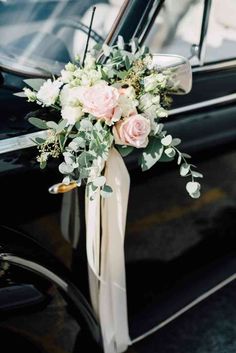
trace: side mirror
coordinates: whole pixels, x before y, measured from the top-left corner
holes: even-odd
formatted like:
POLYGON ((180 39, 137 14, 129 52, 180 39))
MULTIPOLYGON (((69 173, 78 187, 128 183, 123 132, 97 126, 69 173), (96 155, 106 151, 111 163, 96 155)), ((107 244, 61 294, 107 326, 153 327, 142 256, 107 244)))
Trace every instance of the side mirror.
POLYGON ((181 56, 176 55, 160 54, 154 54, 152 62, 150 66, 151 68, 155 69, 159 72, 168 74, 169 77, 167 85, 168 85, 168 89, 171 94, 182 95, 189 93, 192 87, 192 72, 190 62, 185 58, 181 56))

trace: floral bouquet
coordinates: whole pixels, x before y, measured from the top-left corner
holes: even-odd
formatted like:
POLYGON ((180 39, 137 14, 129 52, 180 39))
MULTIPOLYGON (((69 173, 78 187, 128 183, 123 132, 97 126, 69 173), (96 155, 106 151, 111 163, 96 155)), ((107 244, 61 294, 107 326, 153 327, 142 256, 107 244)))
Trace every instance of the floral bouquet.
MULTIPOLYGON (((192 198, 200 197, 200 184, 194 179, 203 177, 189 161, 190 156, 179 151, 178 146, 181 141, 167 133, 162 122, 168 115, 168 109, 171 103, 171 95, 180 88, 171 68, 164 69, 155 64, 154 57, 145 46, 139 47, 136 40, 132 40, 127 46, 120 36, 117 44, 111 47, 105 44, 101 48, 97 46, 81 60, 77 57, 75 62, 67 64, 59 77, 46 80, 25 80, 31 88, 24 88, 24 94, 30 102, 34 102, 55 112, 56 119, 52 121, 32 117, 28 120, 37 127, 47 131, 35 139, 39 152, 37 159, 43 169, 50 158, 58 158, 59 170, 64 176, 62 182, 50 188, 50 192, 55 193, 70 191, 83 183, 86 184, 86 243, 89 272, 90 295, 93 307, 100 323, 105 353, 115 353, 125 351, 130 342, 128 331, 124 253, 123 249, 129 189, 129 176, 121 156, 127 156, 136 149, 140 150, 140 163, 143 171, 147 170, 159 161, 172 161, 175 157, 180 168, 180 176, 191 178, 185 187, 192 198)), ((76 213, 76 208, 70 204, 70 210, 76 213)))
POLYGON ((112 47, 102 45, 102 53, 106 60, 96 60, 95 55, 98 50, 98 45, 82 62, 77 57, 75 63, 68 63, 61 72, 61 76, 43 82, 36 80, 26 80, 27 84, 39 90, 24 88, 24 93, 30 102, 34 101, 43 107, 50 107, 58 112, 58 121, 46 121, 36 118, 29 118, 30 122, 39 128, 48 130, 46 138, 35 138, 40 153, 37 159, 40 163, 41 168, 45 167, 49 158, 59 158, 62 154, 64 161, 58 165, 60 172, 64 175, 63 182, 68 188, 55 187, 50 191, 57 192, 79 186, 85 182, 89 187, 91 198, 98 187, 102 196, 107 197, 113 192, 102 174, 110 150, 114 145, 122 156, 126 156, 136 149, 141 149, 140 165, 143 171, 148 170, 158 161, 171 161, 176 157, 180 170, 180 175, 192 179, 187 183, 186 188, 191 197, 196 198, 200 197, 200 184, 194 179, 202 177, 187 160, 191 157, 177 148, 181 142, 179 138, 173 138, 164 128, 162 121, 168 117, 168 109, 171 103, 171 98, 170 94, 174 92, 176 85, 171 76, 170 69, 158 70, 153 64, 153 58, 146 47, 139 47, 136 40, 132 40, 127 48, 120 36, 117 44, 112 47))

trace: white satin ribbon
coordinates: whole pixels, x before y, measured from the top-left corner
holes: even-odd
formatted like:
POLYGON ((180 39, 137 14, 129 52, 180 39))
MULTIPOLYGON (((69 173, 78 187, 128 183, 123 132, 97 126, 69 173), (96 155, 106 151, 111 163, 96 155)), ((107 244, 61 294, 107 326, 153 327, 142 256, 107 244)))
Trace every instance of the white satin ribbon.
POLYGON ((130 343, 128 324, 125 269, 124 242, 127 208, 128 203, 130 179, 127 169, 120 154, 113 148, 109 154, 105 169, 106 183, 113 189, 112 197, 101 200, 98 191, 95 195, 94 199, 90 200, 86 195, 86 220, 87 254, 90 269, 89 274, 90 291, 92 304, 99 320, 102 332, 104 349, 104 353, 119 353, 125 351, 130 343), (102 235, 100 239, 100 216, 102 221, 102 235))

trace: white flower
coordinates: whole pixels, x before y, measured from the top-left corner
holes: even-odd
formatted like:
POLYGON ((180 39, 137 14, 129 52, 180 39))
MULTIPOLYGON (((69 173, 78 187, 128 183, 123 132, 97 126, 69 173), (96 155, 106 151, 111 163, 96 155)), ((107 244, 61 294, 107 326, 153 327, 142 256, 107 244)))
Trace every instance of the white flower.
POLYGON ((156 112, 156 113, 159 118, 168 117, 168 111, 162 107, 159 107, 156 112))
POLYGON ((196 182, 188 182, 186 185, 186 189, 189 194, 192 198, 199 198, 200 196, 200 191, 201 187, 200 183, 196 182))
POLYGON ((151 125, 151 129, 152 131, 156 131, 157 122, 155 120, 157 117, 157 112, 156 114, 157 108, 155 105, 151 105, 149 108, 145 109, 143 115, 150 120, 151 125))
POLYGON ((144 89, 146 92, 153 91, 158 87, 163 88, 165 87, 166 83, 166 76, 160 73, 158 74, 154 73, 148 76, 144 77, 144 89))
POLYGON ((144 77, 144 90, 147 92, 152 91, 157 87, 158 83, 158 82, 156 78, 156 74, 151 74, 151 75, 144 77))
POLYGON ((84 64, 86 69, 95 69, 96 67, 95 62, 96 64, 96 59, 90 54, 88 53, 86 56, 86 58, 84 64))
POLYGON ((160 99, 159 95, 155 96, 150 93, 146 93, 140 97, 139 102, 139 107, 144 113, 145 111, 145 110, 151 107, 154 103, 155 101, 155 104, 159 104, 160 99))
POLYGON ((101 72, 95 69, 79 69, 74 72, 74 76, 80 80, 80 84, 83 86, 89 86, 93 85, 99 81, 100 81, 102 77, 101 72))
POLYGON ((69 63, 65 65, 65 70, 67 71, 74 72, 77 68, 77 66, 70 62, 69 63))
POLYGON ((81 103, 81 97, 83 92, 83 88, 81 87, 70 87, 67 83, 62 89, 60 95, 60 102, 62 107, 68 106, 79 106, 81 103))
POLYGON ((74 125, 83 115, 84 114, 81 107, 76 107, 66 106, 62 109, 61 114, 63 119, 67 120, 68 125, 74 125))
POLYGON ((50 79, 48 79, 40 88, 37 94, 37 98, 40 103, 44 106, 48 106, 46 107, 53 105, 56 101, 58 97, 60 90, 61 85, 63 84, 61 81, 57 80, 53 81, 50 79))
POLYGON ((36 101, 37 97, 35 92, 28 88, 23 88, 24 93, 27 98, 28 98, 28 102, 32 102, 36 101))
POLYGON ((84 72, 81 78, 81 84, 84 86, 89 86, 93 85, 99 81, 100 81, 102 77, 100 72, 96 70, 92 69, 87 70, 89 71, 84 71, 84 72))
POLYGON ((61 79, 63 83, 68 83, 72 81, 74 77, 73 78, 73 73, 72 71, 62 70, 61 73, 61 79))
POLYGON ((130 99, 129 97, 124 95, 120 95, 118 101, 118 107, 119 107, 121 111, 121 115, 124 117, 127 117, 132 114, 137 114, 136 105, 137 107, 137 101, 135 100, 130 99))

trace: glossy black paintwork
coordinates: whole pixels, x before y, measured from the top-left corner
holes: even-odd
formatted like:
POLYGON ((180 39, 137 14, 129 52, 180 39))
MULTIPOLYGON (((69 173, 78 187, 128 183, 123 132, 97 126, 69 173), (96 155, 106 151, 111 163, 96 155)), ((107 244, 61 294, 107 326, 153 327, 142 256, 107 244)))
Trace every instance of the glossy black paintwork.
MULTIPOLYGON (((132 336, 142 333, 143 325, 139 322, 145 322, 145 330, 160 321, 193 298, 197 289, 200 293, 231 273, 235 267, 235 242, 233 237, 222 244, 222 233, 219 232, 219 238, 215 240, 215 228, 207 241, 200 244, 177 259, 168 263, 154 264, 148 261, 144 263, 135 263, 127 267, 127 273, 130 331, 132 336), (155 288, 159 304, 154 315, 154 307, 147 296, 150 287, 153 292, 153 284, 145 274, 155 267, 154 276, 158 277, 158 284, 155 288), (202 274, 210 272, 201 285, 202 274), (196 288, 192 288, 193 278, 196 279, 196 288), (214 244, 210 257, 208 250, 214 244), (179 281, 178 285, 172 281, 179 281)), ((61 196, 49 195, 48 187, 62 179, 55 164, 50 163, 49 168, 41 171, 35 160, 37 152, 35 148, 0 155, 0 174, 1 202, 0 223, 16 228, 23 223, 58 212, 61 206, 61 196)), ((34 326, 37 326, 36 313, 41 312, 45 318, 44 312, 56 296, 57 289, 52 283, 26 270, 12 266, 0 280, 1 288, 13 288, 17 294, 17 285, 22 291, 26 290, 25 299, 30 296, 31 302, 26 303, 16 310, 14 302, 9 302, 8 315, 1 313, 0 330, 0 341, 7 343, 9 353, 18 345, 24 348, 24 352, 54 352, 48 344, 46 337, 37 331, 42 343, 32 340, 34 336, 34 326), (11 320, 24 317, 32 313, 32 333, 28 326, 23 333, 18 326, 14 326, 11 320), (29 288, 24 285, 33 285, 34 290, 30 292, 29 288)), ((186 151, 202 151, 218 144, 232 143, 235 139, 236 133, 235 115, 236 111, 235 105, 231 103, 205 109, 192 113, 185 113, 169 119, 166 125, 172 134, 183 138, 186 151)), ((88 296, 87 271, 85 248, 84 216, 81 217, 82 234, 78 249, 73 254, 71 270, 66 269, 56 257, 23 234, 4 228, 0 228, 0 238, 1 252, 9 252, 37 262, 77 285, 88 296)), ((12 95, 22 89, 24 77, 13 73, 4 73, 0 88, 0 139, 16 136, 35 131, 27 120, 27 116, 38 107, 31 105, 23 99, 12 95)), ((209 73, 203 72, 194 74, 193 91, 187 96, 175 97, 173 108, 234 93, 236 69, 229 70, 218 70, 209 73)), ((73 344, 66 350, 74 353, 100 350, 99 345, 93 346, 92 333, 85 329, 85 333, 76 335, 73 344)), ((136 176, 137 154, 125 160, 135 182, 140 182, 136 176)), ((142 12, 137 6, 138 1, 133 1, 132 5, 136 13, 137 25, 142 12)), ((126 23, 122 33, 128 36, 134 33, 134 28, 126 23)), ((81 214, 83 215, 83 188, 80 197, 81 214)), ((73 318, 75 312, 68 301, 68 310, 73 318)), ((77 323, 84 325, 80 318, 74 318, 77 323)), ((130 13, 129 21, 136 16, 130 13)), ((56 322, 56 317, 54 323, 49 325, 50 330, 56 322)), ((142 7, 150 2, 144 1, 142 7)), ((151 173, 156 173, 155 168, 151 173)), ((160 167, 158 173, 162 172, 160 167)))

